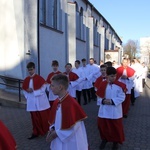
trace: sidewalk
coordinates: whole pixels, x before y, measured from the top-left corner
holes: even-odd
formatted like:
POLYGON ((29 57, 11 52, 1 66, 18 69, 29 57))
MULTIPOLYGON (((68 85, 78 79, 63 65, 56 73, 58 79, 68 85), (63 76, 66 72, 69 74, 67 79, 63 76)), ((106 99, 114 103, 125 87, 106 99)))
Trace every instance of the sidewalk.
MULTIPOLYGON (((145 87, 144 91, 141 95, 136 101, 134 106, 130 106, 130 109, 129 114, 127 119, 123 119, 124 128, 125 134, 125 141, 123 145, 119 145, 119 150, 150 150, 150 96, 150 81, 148 78, 148 87, 145 87)), ((2 105, 0 109, 0 119, 2 120, 12 133, 14 137, 16 140, 18 146, 18 150, 49 150, 49 143, 46 143, 45 139, 45 135, 44 137, 39 137, 33 140, 28 140, 27 138, 31 133, 32 128, 31 125, 30 114, 24 109, 17 108, 11 107, 7 107, 2 105)), ((101 141, 99 135, 97 127, 97 118, 98 108, 95 101, 93 101, 87 105, 82 105, 83 109, 84 109, 88 116, 88 117, 85 122, 90 148, 90 150, 99 150, 99 146, 101 141)), ((105 150, 110 150, 112 145, 112 143, 108 143, 106 146, 105 150)), ((13 98, 13 95, 8 95, 12 98, 13 98)), ((3 92, 0 94, 2 97, 3 93, 3 92)), ((8 100, 9 97, 4 98, 8 100)), ((13 99, 16 99, 15 95, 13 99)))
POLYGON ((19 94, 18 93, 10 92, 9 92, 5 90, 0 89, 0 104, 4 106, 14 107, 19 108, 26 108, 26 101, 23 95, 21 97, 21 102, 19 102, 19 94))

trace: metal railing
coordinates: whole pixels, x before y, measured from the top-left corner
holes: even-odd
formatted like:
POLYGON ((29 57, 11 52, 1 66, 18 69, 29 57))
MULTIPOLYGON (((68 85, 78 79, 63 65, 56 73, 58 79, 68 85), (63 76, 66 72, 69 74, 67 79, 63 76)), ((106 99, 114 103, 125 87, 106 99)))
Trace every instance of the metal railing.
POLYGON ((1 79, 5 82, 0 82, 1 85, 3 85, 11 87, 18 89, 19 102, 21 102, 21 90, 22 90, 21 86, 23 82, 23 80, 22 79, 18 79, 10 77, 0 75, 0 79, 1 79), (10 84, 9 82, 18 83, 16 84, 10 84))

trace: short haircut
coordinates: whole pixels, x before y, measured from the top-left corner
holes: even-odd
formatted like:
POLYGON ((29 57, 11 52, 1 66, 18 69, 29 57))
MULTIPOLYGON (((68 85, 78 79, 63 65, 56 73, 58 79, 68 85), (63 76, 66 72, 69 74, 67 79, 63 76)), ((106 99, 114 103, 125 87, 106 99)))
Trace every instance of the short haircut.
POLYGON ((31 68, 35 68, 35 63, 33 62, 29 62, 26 67, 27 67, 27 69, 31 68))
POLYGON ((107 67, 112 67, 112 62, 110 61, 108 61, 103 64, 107 65, 107 67))
POLYGON ((135 63, 135 60, 133 59, 132 58, 131 63, 135 63))
POLYGON ((108 67, 104 64, 99 67, 101 68, 106 68, 108 67))
POLYGON ((72 67, 72 64, 70 63, 68 63, 64 66, 66 67, 68 65, 72 67))
POLYGON ((89 59, 94 61, 94 58, 91 58, 89 59))
POLYGON ((79 65, 80 63, 80 61, 78 60, 74 61, 77 62, 79 65))
POLYGON ((115 75, 117 72, 115 68, 113 67, 107 67, 106 74, 109 75, 115 75))
POLYGON ((68 85, 69 87, 69 82, 68 77, 64 74, 61 73, 61 74, 54 75, 51 80, 58 83, 59 84, 64 86, 67 91, 68 85))
POLYGON ((80 61, 85 62, 87 60, 84 58, 80 61))
POLYGON ((123 58, 122 61, 123 63, 124 60, 128 61, 128 59, 127 58, 123 58))
POLYGON ((57 60, 53 60, 52 62, 52 66, 59 66, 59 64, 57 60))

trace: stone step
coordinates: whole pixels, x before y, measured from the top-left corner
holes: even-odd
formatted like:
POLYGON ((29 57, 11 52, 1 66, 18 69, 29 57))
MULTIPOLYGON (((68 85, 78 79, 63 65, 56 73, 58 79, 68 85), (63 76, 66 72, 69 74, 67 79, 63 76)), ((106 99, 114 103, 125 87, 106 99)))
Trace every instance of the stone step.
POLYGON ((15 93, 6 91, 1 89, 0 90, 0 105, 3 106, 12 107, 21 108, 25 109, 26 107, 26 101, 24 97, 22 95, 21 98, 21 102, 19 102, 19 95, 15 93))

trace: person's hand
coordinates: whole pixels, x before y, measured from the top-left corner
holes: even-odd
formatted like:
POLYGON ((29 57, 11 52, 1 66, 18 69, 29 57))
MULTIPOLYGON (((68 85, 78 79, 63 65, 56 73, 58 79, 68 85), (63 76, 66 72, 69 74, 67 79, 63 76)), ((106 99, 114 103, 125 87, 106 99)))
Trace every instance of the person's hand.
POLYGON ((32 88, 28 88, 27 91, 28 93, 32 93, 33 91, 33 89, 32 88))
POLYGON ((106 99, 102 102, 107 105, 112 105, 112 103, 111 99, 106 99))
POLYGON ((46 139, 47 142, 51 142, 53 140, 57 137, 56 131, 54 130, 50 130, 52 131, 48 131, 48 133, 46 139))
POLYGON ((122 79, 127 79, 127 76, 126 75, 122 75, 121 78, 122 79))

